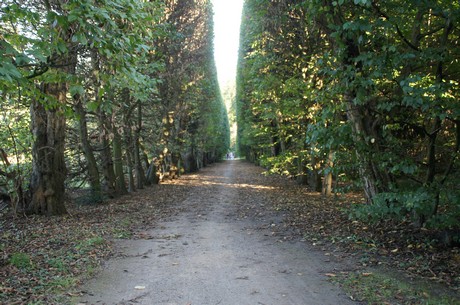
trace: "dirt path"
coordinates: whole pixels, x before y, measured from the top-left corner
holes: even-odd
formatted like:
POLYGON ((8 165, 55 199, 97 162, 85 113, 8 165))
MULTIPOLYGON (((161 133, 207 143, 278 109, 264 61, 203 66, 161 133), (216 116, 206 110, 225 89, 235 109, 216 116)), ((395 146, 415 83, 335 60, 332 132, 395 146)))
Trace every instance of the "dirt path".
POLYGON ((185 177, 175 182, 190 187, 188 199, 177 204, 182 207, 179 214, 157 225, 155 229, 143 233, 144 239, 118 241, 119 254, 109 261, 101 273, 82 288, 87 293, 76 303, 93 304, 191 304, 195 305, 216 304, 230 305, 275 304, 355 304, 335 286, 327 281, 325 273, 332 272, 336 265, 320 253, 310 250, 304 242, 284 241, 282 237, 273 233, 272 228, 280 225, 281 216, 271 213, 265 207, 268 193, 280 186, 270 185, 268 178, 260 178, 260 170, 252 165, 238 161, 228 161, 207 168, 198 174, 185 177))

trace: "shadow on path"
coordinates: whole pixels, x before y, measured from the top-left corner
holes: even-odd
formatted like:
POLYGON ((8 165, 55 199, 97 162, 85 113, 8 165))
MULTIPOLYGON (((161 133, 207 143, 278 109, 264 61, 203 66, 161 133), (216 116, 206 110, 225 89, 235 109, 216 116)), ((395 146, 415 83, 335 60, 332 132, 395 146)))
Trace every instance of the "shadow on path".
POLYGON ((155 229, 146 232, 147 239, 117 241, 118 255, 108 261, 100 274, 82 287, 86 294, 77 301, 84 304, 191 304, 202 305, 211 304, 236 305, 271 304, 275 305, 292 304, 355 304, 335 286, 327 281, 325 274, 334 268, 333 263, 325 263, 324 255, 311 251, 303 242, 282 242, 271 235, 270 226, 278 226, 281 217, 270 213, 265 207, 268 193, 282 186, 270 184, 270 179, 259 174, 261 169, 243 161, 227 161, 207 168, 198 174, 186 176, 171 183, 171 189, 178 185, 189 193, 187 199, 178 203, 182 212, 157 225, 155 229))

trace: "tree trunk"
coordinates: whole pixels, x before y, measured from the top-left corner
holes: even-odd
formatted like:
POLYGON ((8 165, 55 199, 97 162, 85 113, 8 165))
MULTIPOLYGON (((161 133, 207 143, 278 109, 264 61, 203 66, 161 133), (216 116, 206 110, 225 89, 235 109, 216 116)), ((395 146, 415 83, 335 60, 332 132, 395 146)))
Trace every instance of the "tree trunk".
POLYGON ((304 159, 304 156, 300 155, 297 162, 298 167, 296 180, 298 185, 308 185, 307 165, 307 164, 304 159))
POLYGON ((111 124, 108 121, 107 117, 102 110, 99 110, 99 125, 101 130, 101 134, 100 134, 102 146, 101 152, 101 156, 102 170, 104 178, 103 183, 105 193, 110 197, 114 197, 117 196, 115 185, 115 181, 116 181, 114 169, 114 164, 112 156, 111 146, 109 140, 109 130, 108 126, 111 124))
POLYGON ((132 158, 132 154, 127 149, 126 154, 126 162, 128 169, 128 192, 133 192, 136 190, 134 178, 134 166, 132 158))
POLYGON ((141 142, 139 140, 139 148, 141 153, 140 158, 141 156, 141 169, 146 168, 146 170, 144 176, 144 184, 147 186, 152 184, 152 182, 150 178, 149 177, 149 171, 153 162, 150 162, 146 153, 143 147, 141 142), (142 161, 144 165, 144 167, 142 167, 142 161))
POLYGON ((192 141, 192 144, 187 153, 185 154, 184 159, 184 166, 185 172, 190 173, 192 173, 198 171, 197 158, 195 153, 196 149, 192 141))
POLYGON ((271 127, 272 129, 270 139, 271 143, 270 150, 271 156, 274 157, 279 156, 281 152, 281 144, 280 146, 281 141, 279 139, 279 135, 278 128, 276 123, 272 121, 271 123, 271 127))
POLYGON ((128 192, 134 192, 136 188, 135 186, 134 175, 134 164, 133 159, 135 158, 133 155, 134 143, 133 143, 131 130, 129 124, 129 120, 126 120, 125 123, 126 124, 124 130, 124 142, 126 149, 125 153, 126 157, 126 163, 128 170, 128 192))
POLYGON ((123 169, 122 150, 122 142, 121 137, 118 131, 114 125, 112 131, 113 135, 113 139, 112 144, 114 164, 115 178, 115 186, 117 194, 123 195, 127 193, 123 169))
MULTIPOLYGON (((299 152, 297 162, 297 168, 298 166, 297 172, 297 176, 296 180, 299 185, 308 185, 308 174, 307 159, 307 155, 305 152, 307 148, 307 144, 305 140, 304 140, 302 146, 302 150, 299 152)), ((306 139, 306 134, 304 133, 302 137, 303 139, 306 139)))
POLYGON ((134 148, 132 132, 132 113, 135 109, 135 105, 131 106, 132 102, 131 96, 129 88, 123 88, 121 93, 123 114, 123 142, 126 149, 125 151, 128 180, 128 192, 135 192, 134 169, 134 158, 133 154, 134 148))
POLYGON ((61 215, 67 213, 64 203, 66 171, 64 156, 65 133, 66 121, 65 116, 61 108, 66 102, 66 95, 68 87, 66 83, 43 84, 43 93, 56 99, 57 105, 51 109, 47 109, 44 104, 45 101, 34 99, 31 106, 31 130, 34 138, 34 142, 32 148, 32 172, 30 184, 31 201, 26 212, 29 213, 49 215, 61 215))
MULTIPOLYGON (((64 155, 66 128, 66 118, 64 112, 67 100, 68 84, 63 77, 57 83, 43 83, 41 90, 44 96, 49 96, 50 99, 42 97, 33 98, 31 105, 31 130, 34 140, 32 147, 32 171, 29 189, 31 200, 26 210, 29 213, 49 215, 61 215, 67 213, 64 202, 65 190, 66 168, 64 155)), ((66 44, 68 51, 63 54, 53 54, 55 67, 57 71, 65 75, 74 75, 77 62, 77 54, 71 42, 73 32, 71 26, 67 29, 55 28, 60 39, 66 44)), ((48 12, 61 10, 61 4, 58 0, 53 7, 48 1, 45 6, 48 12)), ((51 28, 56 26, 50 24, 51 28)))
MULTIPOLYGON (((368 202, 372 203, 376 195, 382 192, 388 191, 390 182, 390 178, 388 173, 384 172, 379 168, 376 160, 373 160, 379 151, 378 147, 379 139, 375 139, 377 136, 372 130, 368 130, 367 126, 373 126, 376 124, 371 124, 375 119, 369 112, 369 108, 372 107, 369 103, 361 104, 355 104, 354 99, 356 96, 356 88, 350 88, 344 95, 345 102, 347 106, 347 118, 352 128, 352 134, 355 144, 355 152, 360 163, 358 169, 363 182, 364 191, 368 202), (370 138, 374 139, 372 142, 368 142, 370 138)), ((350 67, 354 66, 354 59, 360 55, 357 43, 350 39, 345 39, 345 43, 347 47, 346 54, 343 64, 350 67)), ((358 64, 355 68, 360 72, 361 68, 358 64)))
POLYGON ((143 167, 142 166, 140 152, 141 154, 140 141, 140 135, 142 128, 142 105, 140 101, 138 101, 137 127, 136 128, 134 136, 134 160, 136 172, 136 185, 137 189, 143 189, 146 179, 143 167))
POLYGON ((312 159, 311 163, 312 169, 312 182, 311 184, 313 189, 318 192, 321 192, 321 186, 322 188, 321 179, 321 175, 319 174, 319 170, 321 166, 319 162, 317 157, 313 156, 312 159))
MULTIPOLYGON (((440 117, 437 116, 434 120, 433 128, 430 134, 428 135, 429 139, 427 160, 428 164, 428 169, 425 184, 429 186, 436 184, 434 188, 435 190, 433 206, 431 210, 431 214, 426 217, 434 217, 438 212, 440 201, 441 190, 453 166, 454 159, 452 160, 444 174, 444 176, 437 184, 435 181, 435 177, 437 173, 437 169, 436 165, 437 161, 436 154, 437 153, 436 148, 437 136, 441 129, 443 122, 440 117)), ((441 46, 445 49, 450 33, 453 29, 453 24, 451 20, 449 20, 446 25, 441 41, 441 46)), ((443 60, 440 60, 437 65, 436 78, 436 82, 441 86, 444 80, 443 68, 444 64, 443 60)), ((457 155, 459 144, 459 127, 457 124, 456 129, 456 142, 453 156, 457 155)), ((422 217, 420 217, 420 222, 422 222, 422 217)), ((454 123, 458 123, 455 120, 454 123)))
MULTIPOLYGON (((375 197, 380 191, 385 189, 384 181, 379 181, 378 175, 375 171, 376 167, 373 162, 369 157, 370 153, 368 152, 363 152, 356 147, 355 153, 359 162, 358 170, 363 183, 363 188, 368 202, 372 203, 375 197)), ((369 145, 369 143, 365 143, 365 131, 363 121, 362 123, 363 118, 360 110, 361 106, 354 105, 352 96, 347 96, 347 118, 352 126, 353 138, 355 142, 355 146, 357 147, 361 145, 369 145)))
POLYGON ((326 163, 326 168, 327 170, 324 176, 323 183, 322 194, 326 196, 330 196, 332 195, 332 191, 333 175, 332 176, 333 158, 334 154, 331 150, 328 154, 328 157, 326 163))
POLYGON ((277 138, 279 142, 279 150, 278 154, 282 154, 286 152, 286 147, 285 138, 282 132, 281 123, 280 124, 282 117, 280 113, 279 113, 276 118, 276 122, 277 138))
POLYGON ((88 170, 89 180, 91 191, 91 199, 97 202, 102 202, 102 192, 100 178, 100 174, 98 168, 97 162, 92 148, 90 143, 88 139, 88 133, 86 116, 86 112, 83 107, 81 100, 77 96, 77 102, 75 106, 76 113, 78 114, 79 131, 80 139, 84 155, 87 162, 88 170))

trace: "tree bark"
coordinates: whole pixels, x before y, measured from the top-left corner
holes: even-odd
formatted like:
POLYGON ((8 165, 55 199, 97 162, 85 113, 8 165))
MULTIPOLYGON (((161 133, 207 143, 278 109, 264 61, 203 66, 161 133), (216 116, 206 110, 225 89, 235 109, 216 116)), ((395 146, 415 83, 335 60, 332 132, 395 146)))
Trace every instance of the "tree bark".
POLYGON ((128 172, 128 192, 134 192, 136 189, 134 179, 134 166, 132 154, 131 150, 132 144, 131 135, 125 135, 126 155, 126 161, 128 172))
MULTIPOLYGON (((302 146, 302 148, 298 155, 297 164, 298 169, 297 170, 297 176, 296 180, 299 185, 308 185, 308 163, 306 151, 307 149, 307 142, 304 140, 302 146)), ((306 132, 304 131, 303 135, 302 133, 302 139, 306 139, 306 132)))
POLYGON ((125 194, 128 192, 126 187, 124 174, 123 170, 122 149, 122 140, 120 135, 118 131, 115 126, 112 126, 113 139, 112 143, 113 155, 114 164, 115 180, 115 187, 117 194, 125 194))
POLYGON ((304 156, 300 155, 297 162, 297 168, 298 166, 297 172, 297 176, 296 178, 297 184, 302 185, 308 185, 307 165, 307 163, 304 156))
POLYGON ((32 172, 30 184, 31 201, 28 206, 26 213, 49 215, 60 215, 68 213, 64 204, 66 169, 64 154, 65 135, 66 125, 66 119, 61 107, 66 104, 66 95, 68 87, 66 83, 49 83, 42 86, 43 93, 56 99, 57 105, 50 109, 44 104, 46 101, 34 99, 31 106, 31 130, 34 138, 34 142, 32 148, 32 172))
MULTIPOLYGON (((64 155, 66 128, 66 118, 64 112, 67 100, 68 84, 63 78, 54 82, 42 83, 41 88, 44 97, 33 98, 30 109, 31 119, 31 130, 34 140, 32 147, 32 173, 29 188, 31 200, 25 212, 30 213, 49 215, 60 215, 68 213, 64 204, 65 188, 65 180, 67 174, 64 155)), ((74 75, 77 62, 77 54, 71 41, 73 32, 71 26, 68 28, 56 28, 59 38, 66 43, 67 52, 63 54, 53 54, 53 63, 57 71, 65 75, 74 75)), ((45 6, 48 12, 62 10, 62 2, 56 1, 46 1, 45 6)))
POLYGON ((142 129, 142 104, 139 100, 138 102, 137 125, 134 136, 134 160, 136 172, 136 185, 137 189, 143 189, 146 179, 143 167, 142 166, 140 152, 141 154, 140 141, 140 136, 142 129))
POLYGON ((136 188, 135 189, 134 172, 134 160, 135 158, 133 154, 134 150, 134 146, 132 132, 132 113, 134 110, 137 103, 134 105, 130 105, 132 104, 132 100, 129 88, 123 88, 121 94, 123 114, 123 143, 125 147, 125 153, 127 170, 128 180, 128 192, 134 192, 136 188))
POLYGON ((333 161, 334 152, 333 151, 329 151, 326 163, 326 169, 328 169, 324 176, 323 183, 322 194, 326 196, 331 196, 332 194, 332 189, 333 177, 332 173, 333 161))
POLYGON ((358 170, 363 183, 363 188, 368 202, 372 203, 376 195, 383 191, 387 191, 388 189, 389 180, 384 178, 385 174, 381 173, 375 161, 370 158, 371 154, 372 148, 368 148, 369 151, 363 151, 357 147, 362 146, 367 146, 373 143, 366 143, 367 133, 363 121, 363 115, 361 111, 362 106, 354 105, 352 98, 349 95, 346 97, 347 101, 347 117, 352 127, 353 137, 356 146, 355 153, 359 162, 358 170))
POLYGON ((319 174, 319 170, 321 166, 317 157, 315 156, 313 156, 311 161, 312 171, 312 182, 311 184, 313 189, 318 192, 321 192, 321 186, 322 188, 321 181, 321 175, 319 174))
POLYGON ((96 159, 94 155, 93 149, 88 139, 88 130, 87 125, 86 112, 82 104, 81 100, 77 96, 77 102, 75 106, 76 113, 78 114, 79 131, 80 139, 83 151, 87 162, 88 170, 89 182, 91 190, 91 199, 97 202, 102 202, 102 192, 100 179, 100 175, 96 159))
POLYGON ((149 184, 159 184, 160 181, 157 172, 158 169, 155 163, 155 161, 152 161, 149 166, 146 173, 146 182, 149 184))
MULTIPOLYGON (((372 109, 372 105, 368 102, 361 104, 356 104, 354 100, 356 96, 356 88, 350 88, 344 95, 347 108, 347 117, 352 129, 352 135, 355 142, 355 152, 360 163, 358 169, 363 182, 364 191, 368 202, 372 203, 377 194, 388 191, 391 180, 388 173, 382 171, 378 165, 378 160, 373 160, 372 156, 379 151, 378 146, 379 141, 378 136, 374 130, 369 130, 368 126, 373 126, 377 129, 376 124, 369 123, 376 121, 369 110, 372 109), (373 142, 369 142, 372 138, 373 142)), ((361 71, 361 65, 355 66, 353 60, 360 55, 359 49, 356 41, 349 39, 345 39, 346 51, 343 61, 344 66, 355 67, 356 71, 361 71)), ((350 80, 353 81, 356 76, 355 73, 350 80)))
MULTIPOLYGON (((428 158, 428 170, 425 182, 428 185, 432 185, 435 183, 436 169, 437 158, 436 157, 436 142, 437 136, 441 129, 443 122, 439 116, 436 116, 433 129, 429 136, 428 158)), ((435 216, 438 212, 440 201, 441 190, 447 178, 452 170, 455 159, 454 157, 451 161, 446 170, 442 179, 440 180, 435 193, 435 198, 431 214, 429 217, 435 216)), ((453 29, 454 25, 449 18, 446 23, 443 35, 441 40, 441 44, 444 50, 445 49, 450 33, 453 29)), ((443 68, 444 66, 444 61, 440 60, 437 65, 436 78, 436 82, 440 85, 442 85, 444 78, 443 68)), ((456 127, 455 133, 456 137, 453 153, 455 157, 458 153, 460 136, 458 121, 453 120, 456 127)))
POLYGON ((102 145, 101 154, 101 158, 102 170, 104 178, 103 183, 104 191, 109 197, 113 197, 117 196, 115 185, 115 179, 114 164, 112 156, 111 146, 109 140, 109 129, 108 127, 110 124, 107 117, 102 110, 99 110, 99 126, 101 130, 100 139, 102 145))

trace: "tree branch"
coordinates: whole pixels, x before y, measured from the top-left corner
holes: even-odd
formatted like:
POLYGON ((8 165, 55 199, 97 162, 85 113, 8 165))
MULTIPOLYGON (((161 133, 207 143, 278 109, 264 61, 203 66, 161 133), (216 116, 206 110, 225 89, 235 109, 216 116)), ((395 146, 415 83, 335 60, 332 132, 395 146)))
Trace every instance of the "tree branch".
POLYGON ((26 75, 26 79, 31 79, 44 74, 45 73, 49 70, 49 66, 43 66, 42 64, 41 68, 43 69, 35 69, 33 73, 27 76, 26 75))
POLYGON ((410 42, 404 35, 400 29, 397 24, 392 23, 389 16, 385 13, 381 11, 381 10, 375 2, 373 2, 372 5, 377 12, 382 17, 383 17, 391 23, 395 28, 398 34, 405 43, 412 49, 416 51, 419 51, 419 48, 410 42))

